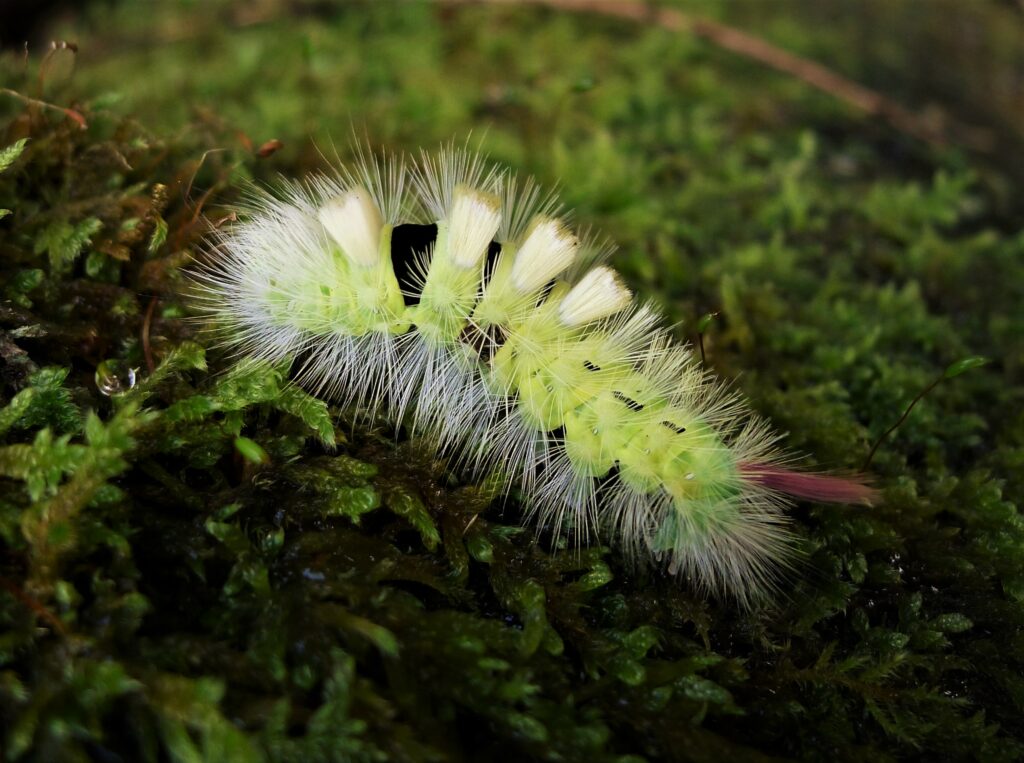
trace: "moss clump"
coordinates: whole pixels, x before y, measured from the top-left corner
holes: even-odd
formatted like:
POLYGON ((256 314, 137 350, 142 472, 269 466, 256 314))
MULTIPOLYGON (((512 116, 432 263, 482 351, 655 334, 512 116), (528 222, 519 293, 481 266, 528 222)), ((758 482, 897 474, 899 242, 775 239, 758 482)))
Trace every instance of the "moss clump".
MULTIPOLYGON (((78 31, 83 60, 73 83, 47 85, 46 100, 77 109, 88 129, 52 110, 1 100, 0 250, 0 722, 4 757, 14 760, 682 760, 948 757, 1014 761, 1024 754, 1024 575, 1022 366, 1024 245, 987 171, 955 152, 930 153, 773 76, 680 37, 536 11, 467 9, 446 17, 417 4, 223 29, 240 12, 231 4, 154 7, 144 19, 157 42, 190 22, 198 36, 96 60, 104 44, 132 39, 143 15, 128 3, 78 31), (774 608, 752 613, 697 598, 676 580, 630 574, 615 551, 597 547, 577 553, 519 529, 521 507, 457 479, 430 452, 362 425, 286 383, 287 368, 231 363, 198 343, 183 315, 181 272, 246 178, 298 172, 319 159, 301 141, 348 123, 350 113, 382 142, 408 148, 493 123, 485 147, 517 167, 563 183, 569 202, 619 240, 630 281, 681 320, 720 310, 705 339, 709 363, 742 387, 798 448, 827 468, 854 468, 911 398, 960 356, 987 355, 995 362, 940 385, 878 452, 872 465, 885 500, 878 508, 799 506, 795 513, 807 561, 774 608), (284 138, 286 149, 257 159, 236 131, 284 138), (204 51, 203 77, 193 76, 198 49, 204 51)), ((33 86, 4 58, 4 82, 22 92, 33 86)))

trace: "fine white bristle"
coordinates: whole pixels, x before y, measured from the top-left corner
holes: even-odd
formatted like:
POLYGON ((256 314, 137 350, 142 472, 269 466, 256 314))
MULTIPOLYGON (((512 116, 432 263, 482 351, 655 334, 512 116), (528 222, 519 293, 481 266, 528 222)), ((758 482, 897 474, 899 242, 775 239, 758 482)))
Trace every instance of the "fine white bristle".
POLYGON ((559 306, 559 314, 563 323, 568 326, 580 326, 613 315, 628 306, 632 298, 632 294, 612 268, 601 266, 590 271, 570 291, 559 306))
POLYGON ((501 176, 499 192, 502 202, 502 222, 497 235, 498 241, 504 243, 518 239, 535 219, 563 217, 562 206, 554 192, 543 190, 531 176, 522 182, 512 173, 501 176))
POLYGON ((498 229, 501 219, 498 200, 492 196, 464 187, 459 187, 455 191, 449 218, 449 250, 453 261, 460 267, 468 269, 477 266, 486 252, 498 229))
POLYGON ((535 291, 566 270, 574 261, 579 245, 578 239, 561 224, 560 220, 540 218, 534 224, 532 230, 516 254, 511 273, 512 281, 519 290, 526 293, 535 291))
POLYGON ((499 193, 501 177, 495 168, 486 165, 481 155, 466 148, 456 148, 453 142, 435 155, 423 152, 419 163, 411 169, 411 180, 416 189, 419 201, 426 213, 428 222, 436 222, 450 217, 458 188, 480 189, 490 193, 499 193))
POLYGON ((365 267, 371 267, 379 263, 380 257, 380 237, 383 220, 369 193, 365 189, 356 188, 325 203, 318 209, 318 218, 328 233, 353 263, 365 267))

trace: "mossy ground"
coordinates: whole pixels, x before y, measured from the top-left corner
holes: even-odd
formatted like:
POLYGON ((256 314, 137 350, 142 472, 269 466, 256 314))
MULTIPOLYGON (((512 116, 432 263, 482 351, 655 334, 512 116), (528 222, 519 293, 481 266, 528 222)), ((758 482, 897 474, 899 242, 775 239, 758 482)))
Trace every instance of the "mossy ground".
POLYGON ((850 113, 830 98, 681 34, 534 9, 441 9, 427 4, 332 6, 298 3, 286 17, 276 3, 127 4, 96 6, 70 30, 80 49, 73 78, 59 56, 0 59, 2 85, 77 110, 89 126, 3 95, 1 147, 29 139, 0 177, 0 356, 0 699, 1 756, 13 760, 508 760, 1019 759, 1024 753, 1024 376, 1024 236, 1011 208, 1016 185, 954 149, 933 150, 850 113), (631 573, 613 548, 564 549, 519 528, 517 501, 495 502, 483 487, 463 484, 432 454, 384 429, 350 426, 345 414, 287 385, 285 369, 232 364, 201 341, 185 318, 181 269, 200 254, 202 235, 248 179, 299 174, 323 162, 316 143, 344 154, 351 128, 381 146, 412 150, 471 133, 494 158, 560 188, 567 203, 621 244, 617 262, 638 292, 656 300, 689 339, 700 314, 720 311, 705 340, 710 365, 741 388, 813 467, 852 471, 910 400, 957 358, 984 354, 994 362, 939 385, 879 450, 870 469, 884 499, 875 507, 800 505, 793 511, 806 560, 773 606, 752 613, 694 596, 684 581, 631 573), (141 381, 124 395, 102 396, 94 376, 101 362, 109 384, 135 367, 141 381), (252 149, 274 137, 284 149, 260 159, 252 149))

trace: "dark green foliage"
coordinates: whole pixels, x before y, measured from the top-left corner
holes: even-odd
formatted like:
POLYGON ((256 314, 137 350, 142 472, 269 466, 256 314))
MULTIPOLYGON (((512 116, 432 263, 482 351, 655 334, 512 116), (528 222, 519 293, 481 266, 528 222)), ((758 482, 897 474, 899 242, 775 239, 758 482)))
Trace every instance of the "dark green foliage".
MULTIPOLYGON (((101 6, 79 43, 96 58, 81 62, 75 84, 47 84, 40 96, 79 109, 89 129, 53 110, 0 99, 0 106, 0 285, 0 757, 11 760, 288 761, 552 760, 569 761, 968 758, 1011 761, 1024 755, 1024 439, 1024 244, 986 175, 955 152, 934 153, 851 116, 794 84, 678 35, 534 10, 465 9, 450 13, 415 4, 336 12, 311 4, 294 19, 250 26, 239 6, 101 6), (703 338, 708 365, 736 382, 816 468, 853 470, 919 391, 945 376, 876 452, 871 470, 884 499, 874 508, 801 505, 793 512, 805 556, 773 606, 746 614, 727 601, 701 601, 683 582, 627 569, 614 548, 572 549, 518 525, 524 507, 482 485, 467 485, 421 444, 363 424, 288 384, 288 368, 225 359, 187 320, 181 268, 201 254, 201 238, 251 175, 295 174, 320 161, 306 135, 344 137, 350 118, 376 140, 409 149, 491 125, 485 144, 498 157, 564 187, 566 199, 623 246, 618 262, 638 289, 703 338), (257 160, 237 130, 286 141, 274 158, 257 160), (196 40, 170 43, 186 17, 195 24, 196 40), (120 58, 101 59, 105 43, 120 44, 120 58)), ((2 84, 23 92, 36 86, 11 59, 0 59, 2 84)))

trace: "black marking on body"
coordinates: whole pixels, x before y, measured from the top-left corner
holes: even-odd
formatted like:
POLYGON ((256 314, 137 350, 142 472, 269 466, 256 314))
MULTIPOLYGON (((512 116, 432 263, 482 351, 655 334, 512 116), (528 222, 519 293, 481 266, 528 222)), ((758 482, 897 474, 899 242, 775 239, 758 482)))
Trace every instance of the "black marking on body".
POLYGON ((484 268, 482 280, 481 291, 490 281, 497 263, 501 250, 501 244, 492 241, 489 245, 484 264, 484 268))
POLYGON ((601 370, 600 366, 595 364, 589 360, 584 360, 583 363, 584 367, 589 371, 593 372, 597 372, 601 370))
POLYGON ((391 242, 391 256, 393 269, 407 306, 419 303, 419 284, 416 274, 416 263, 419 256, 430 248, 437 236, 437 225, 403 224, 394 227, 391 242))
POLYGON ((663 420, 661 424, 673 430, 677 434, 681 434, 686 432, 686 428, 678 425, 668 420, 663 420))
POLYGON ((636 412, 643 411, 644 405, 618 391, 613 391, 613 396, 618 400, 624 404, 632 411, 636 412))

